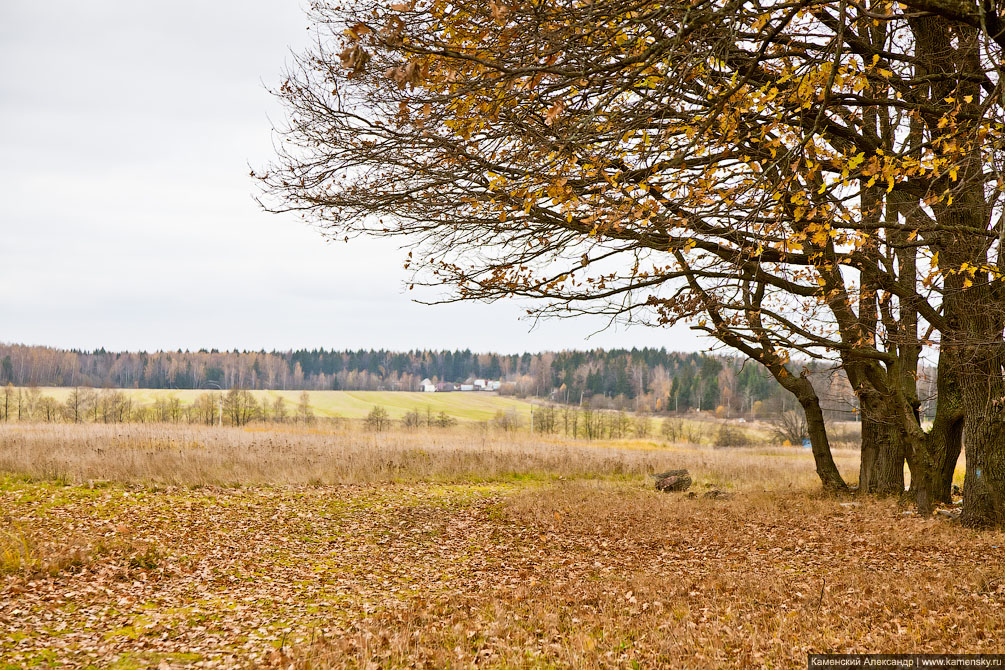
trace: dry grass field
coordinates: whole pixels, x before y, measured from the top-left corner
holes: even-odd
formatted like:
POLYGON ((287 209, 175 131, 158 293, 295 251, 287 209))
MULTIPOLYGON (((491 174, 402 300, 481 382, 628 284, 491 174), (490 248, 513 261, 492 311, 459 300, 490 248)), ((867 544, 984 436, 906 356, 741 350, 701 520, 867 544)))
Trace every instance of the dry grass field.
MULTIPOLYGON (((383 407, 391 421, 399 421, 411 412, 417 412, 426 423, 442 414, 462 424, 493 423, 501 414, 528 430, 532 413, 547 408, 548 404, 538 398, 523 399, 491 392, 439 392, 433 393, 386 391, 309 391, 307 398, 311 412, 322 423, 363 420, 376 407, 383 407)), ((763 420, 724 420, 708 410, 702 412, 690 412, 670 419, 681 439, 713 445, 719 427, 727 423, 734 433, 750 444, 778 443, 770 422, 763 420)), ((219 392, 193 389, 132 389, 84 389, 98 393, 112 392, 123 394, 134 408, 152 409, 158 402, 177 401, 183 407, 193 407, 200 396, 219 392)), ((291 419, 301 400, 302 391, 252 390, 250 394, 259 405, 273 406, 277 399, 282 398, 291 419)), ((579 414, 579 434, 585 433, 584 407, 552 405, 559 432, 571 433, 568 425, 562 426, 564 410, 579 414)), ((857 440, 858 425, 851 421, 831 425, 832 440, 838 443, 857 440)), ((43 397, 50 398, 63 408, 74 389, 66 387, 43 387, 36 389, 43 397)), ((645 417, 649 435, 659 435, 667 418, 639 414, 625 410, 630 422, 645 417)), ((599 410, 610 420, 618 413, 612 409, 599 410)), ((45 419, 40 409, 33 416, 38 421, 45 419)), ((65 414, 55 420, 73 423, 65 414)), ((225 413, 225 423, 233 423, 229 413, 225 413)), ((186 423, 185 416, 179 416, 177 423, 186 423)), ((90 421, 100 420, 86 412, 90 421)), ((12 416, 18 416, 18 410, 12 409, 12 416)), ((156 420, 156 414, 152 414, 147 420, 156 420)), ((30 413, 25 422, 32 423, 30 413)), ((29 388, 16 389, 27 393, 29 388)))
MULTIPOLYGON (((857 501, 818 494, 809 453, 795 448, 718 449, 637 441, 600 444, 471 430, 392 432, 215 429, 168 426, 0 426, 0 667, 180 668, 184 667, 269 668, 663 668, 806 667, 806 652, 1002 652, 1005 627, 1003 533, 969 531, 936 519, 918 519, 892 501, 857 501), (646 473, 672 467, 691 469, 696 495, 656 493, 646 473), (735 494, 726 500, 702 497, 712 487, 735 494)), ((853 479, 857 453, 838 451, 839 468, 853 479)))
MULTIPOLYGON (((526 419, 533 407, 530 402, 513 397, 490 392, 444 392, 430 393, 399 391, 309 391, 311 409, 320 418, 363 419, 374 406, 384 407, 392 419, 399 419, 412 410, 436 414, 442 412, 460 421, 489 421, 499 412, 514 412, 526 419)), ((192 405, 200 395, 215 392, 211 390, 180 389, 113 389, 126 394, 135 405, 149 406, 158 400, 176 399, 184 405, 192 405)), ((291 412, 298 404, 302 391, 254 390, 250 392, 257 402, 274 403, 277 398, 283 398, 291 412)), ((40 392, 63 404, 73 389, 65 387, 41 387, 40 392)))

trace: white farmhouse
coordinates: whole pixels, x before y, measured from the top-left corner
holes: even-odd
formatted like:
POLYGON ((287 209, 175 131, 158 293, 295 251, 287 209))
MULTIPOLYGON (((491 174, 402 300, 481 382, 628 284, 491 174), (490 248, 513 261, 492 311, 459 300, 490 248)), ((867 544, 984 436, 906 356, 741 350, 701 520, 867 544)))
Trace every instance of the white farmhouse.
POLYGON ((428 378, 424 378, 420 384, 421 391, 426 392, 437 392, 437 386, 428 378))

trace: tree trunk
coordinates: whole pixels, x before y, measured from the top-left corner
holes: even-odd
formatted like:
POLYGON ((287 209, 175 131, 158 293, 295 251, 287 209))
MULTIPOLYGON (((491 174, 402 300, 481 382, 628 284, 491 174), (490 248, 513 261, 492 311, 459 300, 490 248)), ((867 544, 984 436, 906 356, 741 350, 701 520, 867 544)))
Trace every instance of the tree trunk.
POLYGON ((890 405, 894 400, 878 390, 862 375, 856 374, 856 390, 860 403, 862 427, 859 486, 859 492, 880 495, 902 495, 905 489, 904 468, 907 452, 900 423, 901 419, 890 405))
POLYGON ((927 436, 928 448, 932 456, 934 464, 932 495, 935 501, 947 504, 952 503, 952 486, 956 467, 963 444, 963 419, 953 421, 945 420, 941 422, 937 414, 936 421, 927 436))
MULTIPOLYGON (((848 490, 833 460, 818 395, 806 375, 805 369, 799 376, 793 374, 773 349, 760 320, 760 313, 754 306, 760 306, 765 288, 761 285, 746 297, 751 301, 748 316, 750 323, 761 338, 761 348, 756 348, 726 329, 720 328, 716 330, 716 336, 725 343, 736 348, 761 363, 781 386, 794 395, 804 411, 817 473, 824 488, 831 491, 848 490)), ((700 290, 693 277, 689 277, 689 282, 706 300, 706 305, 716 325, 723 324, 723 319, 715 307, 700 290)))
POLYGON ((880 495, 902 495, 905 490, 904 466, 906 461, 906 449, 900 436, 895 417, 876 415, 868 415, 863 411, 862 452, 860 462, 860 491, 880 495))
MULTIPOLYGON (((1005 417, 1002 404, 1005 392, 999 347, 990 342, 983 345, 975 343, 962 349, 960 380, 962 389, 962 402, 965 415, 963 420, 967 466, 964 484, 964 503, 961 520, 966 525, 978 527, 999 525, 1005 522, 1005 417)), ((988 321, 994 318, 985 313, 975 313, 967 320, 971 323, 988 321)))
MULTIPOLYGON (((953 189, 952 198, 935 204, 933 211, 940 228, 933 236, 933 246, 940 256, 939 267, 945 269, 942 310, 945 320, 941 345, 942 356, 948 353, 955 358, 946 371, 946 382, 958 381, 967 466, 961 522, 971 526, 997 525, 1005 521, 1005 419, 1002 412, 1002 400, 1005 395, 1001 354, 1005 299, 1000 282, 993 282, 985 269, 990 261, 1002 266, 1003 250, 998 248, 996 261, 991 258, 993 237, 986 235, 993 212, 985 194, 985 159, 976 143, 953 157, 958 176, 944 186, 953 189)), ((929 88, 933 109, 927 113, 926 123, 935 140, 943 141, 942 118, 954 110, 971 118, 981 118, 979 79, 983 74, 980 52, 980 35, 978 29, 920 13, 909 20, 916 39, 916 67, 920 75, 938 75, 929 88), (949 107, 961 98, 963 105, 949 107)), ((939 434, 947 437, 938 475, 940 484, 945 481, 951 458, 959 416, 950 410, 939 434)), ((967 135, 967 127, 945 127, 946 139, 967 135)))
POLYGON ((962 447, 964 417, 958 376, 959 372, 953 348, 949 347, 941 350, 938 367, 936 415, 932 427, 926 436, 927 448, 933 459, 932 496, 935 501, 950 504, 952 500, 952 484, 956 466, 962 447))
POLYGON ((878 447, 874 433, 875 422, 871 420, 866 421, 864 416, 861 416, 861 436, 860 459, 860 468, 858 490, 864 493, 871 493, 875 487, 873 476, 875 471, 878 447))
POLYGON ((795 396, 804 411, 817 473, 824 488, 833 491, 844 491, 848 488, 833 460, 819 398, 809 379, 803 374, 797 376, 792 374, 783 366, 777 364, 767 367, 778 382, 787 390, 795 396))
POLYGON ((981 366, 981 370, 974 370, 966 374, 969 383, 965 383, 963 397, 967 416, 964 420, 967 466, 964 484, 964 503, 961 521, 970 526, 985 526, 1002 524, 1005 518, 1005 427, 999 402, 1005 391, 1003 387, 1000 370, 996 370, 989 366, 981 366), (980 379, 976 378, 981 372, 985 373, 980 379))
POLYGON ((847 485, 840 474, 833 459, 825 424, 818 397, 809 381, 801 376, 800 381, 809 388, 808 392, 804 390, 796 394, 805 415, 816 471, 825 489, 836 491, 847 490, 847 485))

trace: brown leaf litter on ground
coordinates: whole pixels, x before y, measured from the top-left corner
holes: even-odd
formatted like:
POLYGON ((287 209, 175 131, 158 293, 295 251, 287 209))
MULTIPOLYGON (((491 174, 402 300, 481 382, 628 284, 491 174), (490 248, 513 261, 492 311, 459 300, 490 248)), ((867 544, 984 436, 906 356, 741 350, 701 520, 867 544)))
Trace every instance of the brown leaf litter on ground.
POLYGON ((434 484, 260 488, 92 488, 8 480, 0 488, 0 528, 29 542, 32 560, 0 577, 0 667, 178 668, 183 667, 506 667, 789 667, 805 665, 806 652, 1002 652, 1003 534, 965 530, 943 521, 905 516, 893 502, 865 502, 853 508, 803 492, 744 493, 731 500, 695 500, 645 489, 641 483, 574 481, 549 484, 434 484))

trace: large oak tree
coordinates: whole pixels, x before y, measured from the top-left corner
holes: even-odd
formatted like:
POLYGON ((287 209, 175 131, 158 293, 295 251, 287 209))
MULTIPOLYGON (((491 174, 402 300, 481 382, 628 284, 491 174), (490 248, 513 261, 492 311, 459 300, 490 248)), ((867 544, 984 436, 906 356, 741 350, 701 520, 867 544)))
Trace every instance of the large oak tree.
POLYGON ((430 2, 313 4, 316 46, 298 59, 278 93, 290 110, 277 161, 260 175, 270 209, 300 211, 337 237, 363 234, 403 236, 411 246, 407 261, 421 272, 416 281, 452 285, 455 299, 536 298, 542 314, 596 313, 659 324, 686 320, 763 364, 807 411, 820 480, 831 489, 845 486, 830 457, 817 395, 794 361, 818 357, 842 365, 859 397, 864 425, 860 488, 873 493, 902 493, 906 459, 922 511, 947 498, 963 435, 967 446, 964 521, 976 525, 1000 522, 1005 514, 1005 429, 1002 368, 1003 290, 998 270, 1005 232, 1000 215, 1002 110, 1000 10, 994 2, 801 0, 775 2, 606 0, 430 2), (924 433, 918 417, 919 360, 926 346, 939 354, 939 405, 933 429, 924 433))

